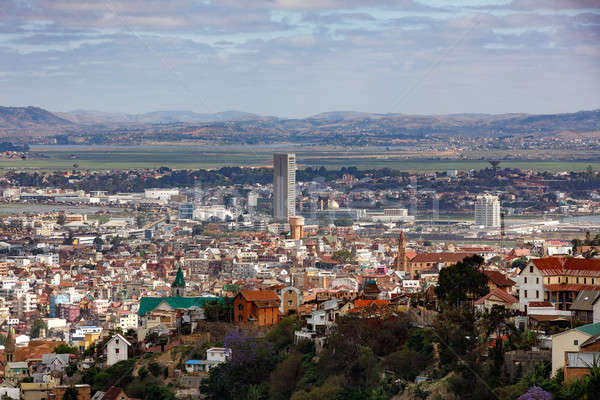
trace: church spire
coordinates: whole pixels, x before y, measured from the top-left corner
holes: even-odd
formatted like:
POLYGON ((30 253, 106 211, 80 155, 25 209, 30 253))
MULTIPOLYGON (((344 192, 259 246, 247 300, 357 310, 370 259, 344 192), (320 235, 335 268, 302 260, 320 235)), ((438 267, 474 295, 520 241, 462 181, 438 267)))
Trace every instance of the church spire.
POLYGON ((171 296, 174 297, 181 297, 185 296, 185 281, 183 273, 180 262, 178 268, 178 270, 175 279, 172 284, 171 289, 171 296))

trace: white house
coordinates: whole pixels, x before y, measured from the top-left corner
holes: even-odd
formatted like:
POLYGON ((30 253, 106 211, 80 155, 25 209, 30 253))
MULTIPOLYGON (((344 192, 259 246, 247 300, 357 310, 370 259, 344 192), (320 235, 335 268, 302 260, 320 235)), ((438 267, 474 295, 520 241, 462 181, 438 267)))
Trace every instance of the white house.
POLYGON ((115 334, 105 345, 106 359, 106 365, 111 366, 120 361, 128 360, 128 351, 132 344, 119 334, 115 334))
POLYGON ((530 302, 539 302, 544 301, 544 292, 543 275, 533 262, 531 260, 520 272, 517 277, 516 286, 520 303, 525 306, 528 306, 530 302))
POLYGON ((231 349, 222 347, 215 347, 207 349, 207 353, 206 360, 188 360, 185 364, 186 372, 192 374, 200 372, 205 372, 218 365, 227 361, 231 356, 231 349))

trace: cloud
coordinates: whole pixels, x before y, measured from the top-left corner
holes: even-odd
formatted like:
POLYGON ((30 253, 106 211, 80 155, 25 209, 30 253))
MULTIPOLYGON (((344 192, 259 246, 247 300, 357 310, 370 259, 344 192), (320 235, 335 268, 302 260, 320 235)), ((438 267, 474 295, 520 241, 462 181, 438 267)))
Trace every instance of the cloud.
POLYGON ((132 112, 179 108, 210 112, 236 108, 265 114, 304 115, 335 109, 424 113, 455 112, 552 111, 556 109, 596 108, 600 102, 600 77, 597 72, 600 61, 600 10, 583 1, 515 1, 504 5, 439 7, 435 1, 387 0, 213 0, 209 2, 190 0, 32 0, 26 1, 4 0, 8 7, 0 7, 0 74, 3 80, 0 102, 45 105, 52 109, 92 108, 132 112), (548 100, 560 96, 554 106, 548 100))

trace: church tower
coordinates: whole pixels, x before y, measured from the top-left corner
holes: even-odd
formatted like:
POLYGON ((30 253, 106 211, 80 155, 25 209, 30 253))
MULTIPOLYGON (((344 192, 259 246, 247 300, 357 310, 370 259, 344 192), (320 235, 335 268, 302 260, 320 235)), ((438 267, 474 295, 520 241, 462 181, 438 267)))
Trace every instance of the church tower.
POLYGON ((171 297, 184 297, 185 295, 185 282, 182 269, 180 264, 179 263, 178 269, 175 280, 173 282, 171 288, 171 297))
POLYGON ((16 346, 13 329, 12 327, 9 327, 7 336, 5 344, 5 351, 4 349, 5 354, 6 362, 14 362, 15 360, 15 356, 16 346))
POLYGON ((399 271, 404 270, 406 273, 408 268, 408 263, 406 253, 406 238, 404 232, 401 233, 398 239, 398 252, 395 261, 394 269, 399 271))

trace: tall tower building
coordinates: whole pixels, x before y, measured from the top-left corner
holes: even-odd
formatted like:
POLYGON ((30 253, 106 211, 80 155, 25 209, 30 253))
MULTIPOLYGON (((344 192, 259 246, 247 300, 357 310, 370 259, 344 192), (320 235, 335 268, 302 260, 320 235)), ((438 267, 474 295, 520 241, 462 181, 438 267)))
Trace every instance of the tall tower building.
POLYGON ((501 223, 500 202, 497 196, 486 194, 477 196, 475 207, 475 224, 479 226, 483 226, 487 228, 495 228, 500 227, 501 223))
POLYGON ((408 273, 407 269, 408 265, 406 253, 406 238, 404 232, 401 233, 398 239, 398 252, 395 260, 395 264, 394 269, 398 271, 402 271, 403 270, 408 273))
POLYGON ((273 217, 278 220, 282 220, 287 221, 290 216, 295 216, 296 186, 296 156, 292 153, 287 153, 283 154, 274 154, 273 165, 274 169, 273 202, 273 217))

